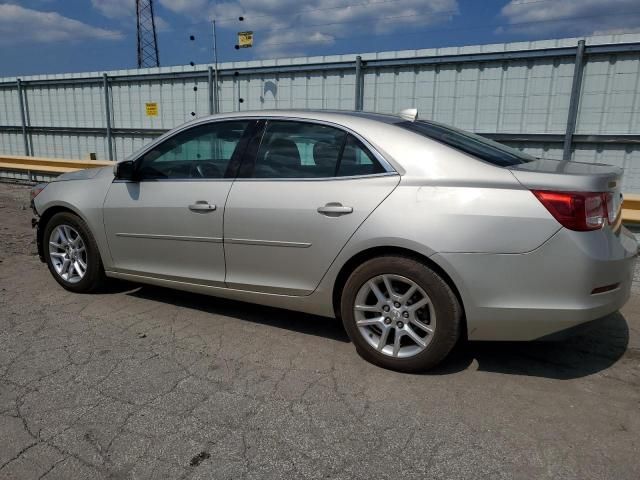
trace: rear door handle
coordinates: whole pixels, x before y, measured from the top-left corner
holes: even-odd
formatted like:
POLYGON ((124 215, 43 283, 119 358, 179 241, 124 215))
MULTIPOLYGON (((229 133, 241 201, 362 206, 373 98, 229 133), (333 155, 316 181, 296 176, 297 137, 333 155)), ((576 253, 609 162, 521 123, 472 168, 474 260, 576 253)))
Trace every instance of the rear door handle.
POLYGON ((206 201, 196 201, 196 203, 192 204, 188 207, 191 211, 204 213, 207 212, 215 211, 217 207, 214 205, 210 204, 206 201))
POLYGON ((340 203, 336 202, 331 202, 323 206, 318 208, 317 211, 319 213, 328 216, 337 216, 349 214, 353 213, 353 208, 348 206, 344 206, 340 203))

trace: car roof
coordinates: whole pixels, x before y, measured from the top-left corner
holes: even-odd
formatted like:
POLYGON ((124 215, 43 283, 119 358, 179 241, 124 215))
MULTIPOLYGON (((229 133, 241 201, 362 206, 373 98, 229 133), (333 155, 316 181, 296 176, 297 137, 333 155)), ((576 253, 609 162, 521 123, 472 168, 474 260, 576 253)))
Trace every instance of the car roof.
MULTIPOLYGON (((166 133, 154 141, 151 145, 158 143, 176 131, 212 121, 228 119, 257 118, 272 118, 326 122, 349 129, 371 146, 401 175, 426 177, 431 174, 428 166, 431 161, 431 170, 443 173, 456 171, 452 168, 455 162, 463 165, 462 170, 467 172, 470 167, 479 168, 478 161, 441 143, 410 131, 398 125, 408 120, 399 115, 344 110, 292 109, 252 110, 222 113, 201 117, 190 121, 166 133), (447 168, 433 168, 434 162, 445 162, 447 168)), ((127 158, 135 157, 151 146, 147 146, 127 158)))
POLYGON ((348 122, 350 120, 365 119, 390 124, 396 123, 402 120, 401 117, 395 115, 378 113, 346 110, 297 109, 274 109, 270 110, 253 110, 215 114, 197 119, 200 121, 212 120, 221 118, 248 117, 288 117, 312 120, 333 121, 337 123, 348 122))

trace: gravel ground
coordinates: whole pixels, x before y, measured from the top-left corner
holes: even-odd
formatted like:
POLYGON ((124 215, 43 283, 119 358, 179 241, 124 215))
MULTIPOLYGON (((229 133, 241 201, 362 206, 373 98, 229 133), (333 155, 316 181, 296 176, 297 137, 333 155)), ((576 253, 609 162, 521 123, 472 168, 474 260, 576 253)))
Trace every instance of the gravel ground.
POLYGON ((439 370, 423 375, 398 374, 369 365, 358 357, 338 321, 151 287, 116 282, 107 292, 91 295, 70 294, 59 287, 36 257, 26 187, 0 183, 0 478, 20 479, 131 478, 352 478, 631 479, 640 479, 640 291, 635 285, 634 295, 622 312, 597 322, 575 337, 560 343, 463 343, 439 370))

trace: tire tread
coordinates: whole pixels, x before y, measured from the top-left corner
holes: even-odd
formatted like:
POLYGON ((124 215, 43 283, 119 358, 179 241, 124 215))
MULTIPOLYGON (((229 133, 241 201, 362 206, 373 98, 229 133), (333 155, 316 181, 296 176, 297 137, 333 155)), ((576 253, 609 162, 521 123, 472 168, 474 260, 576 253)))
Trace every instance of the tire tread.
POLYGON ((394 254, 381 256, 366 261, 356 268, 347 279, 341 296, 340 311, 344 326, 357 351, 364 359, 381 367, 404 372, 421 372, 434 367, 444 359, 458 342, 462 327, 463 311, 456 295, 447 282, 436 272, 423 263, 411 257, 394 254), (355 325, 352 308, 353 299, 361 285, 369 279, 383 273, 393 273, 405 276, 421 284, 434 303, 438 322, 435 337, 427 349, 413 357, 405 359, 393 358, 375 351, 361 336, 355 325), (393 271, 387 270, 393 267, 393 271))
POLYGON ((99 290, 105 285, 106 279, 102 262, 97 244, 94 237, 85 221, 77 215, 70 212, 60 212, 53 215, 44 227, 43 242, 45 246, 44 251, 45 260, 48 267, 55 280, 64 288, 75 293, 91 293, 99 290), (87 250, 89 264, 84 278, 75 284, 64 281, 56 272, 51 262, 47 247, 51 231, 57 226, 64 223, 70 224, 75 227, 82 236, 87 250))

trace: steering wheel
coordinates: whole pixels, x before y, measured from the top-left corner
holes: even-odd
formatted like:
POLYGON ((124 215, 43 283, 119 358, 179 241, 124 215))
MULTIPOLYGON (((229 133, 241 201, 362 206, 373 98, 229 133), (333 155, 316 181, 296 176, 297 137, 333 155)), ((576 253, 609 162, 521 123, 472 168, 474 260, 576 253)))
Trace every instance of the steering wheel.
POLYGON ((222 176, 220 170, 216 165, 211 162, 205 162, 199 161, 195 163, 195 177, 200 178, 221 178, 222 176))

